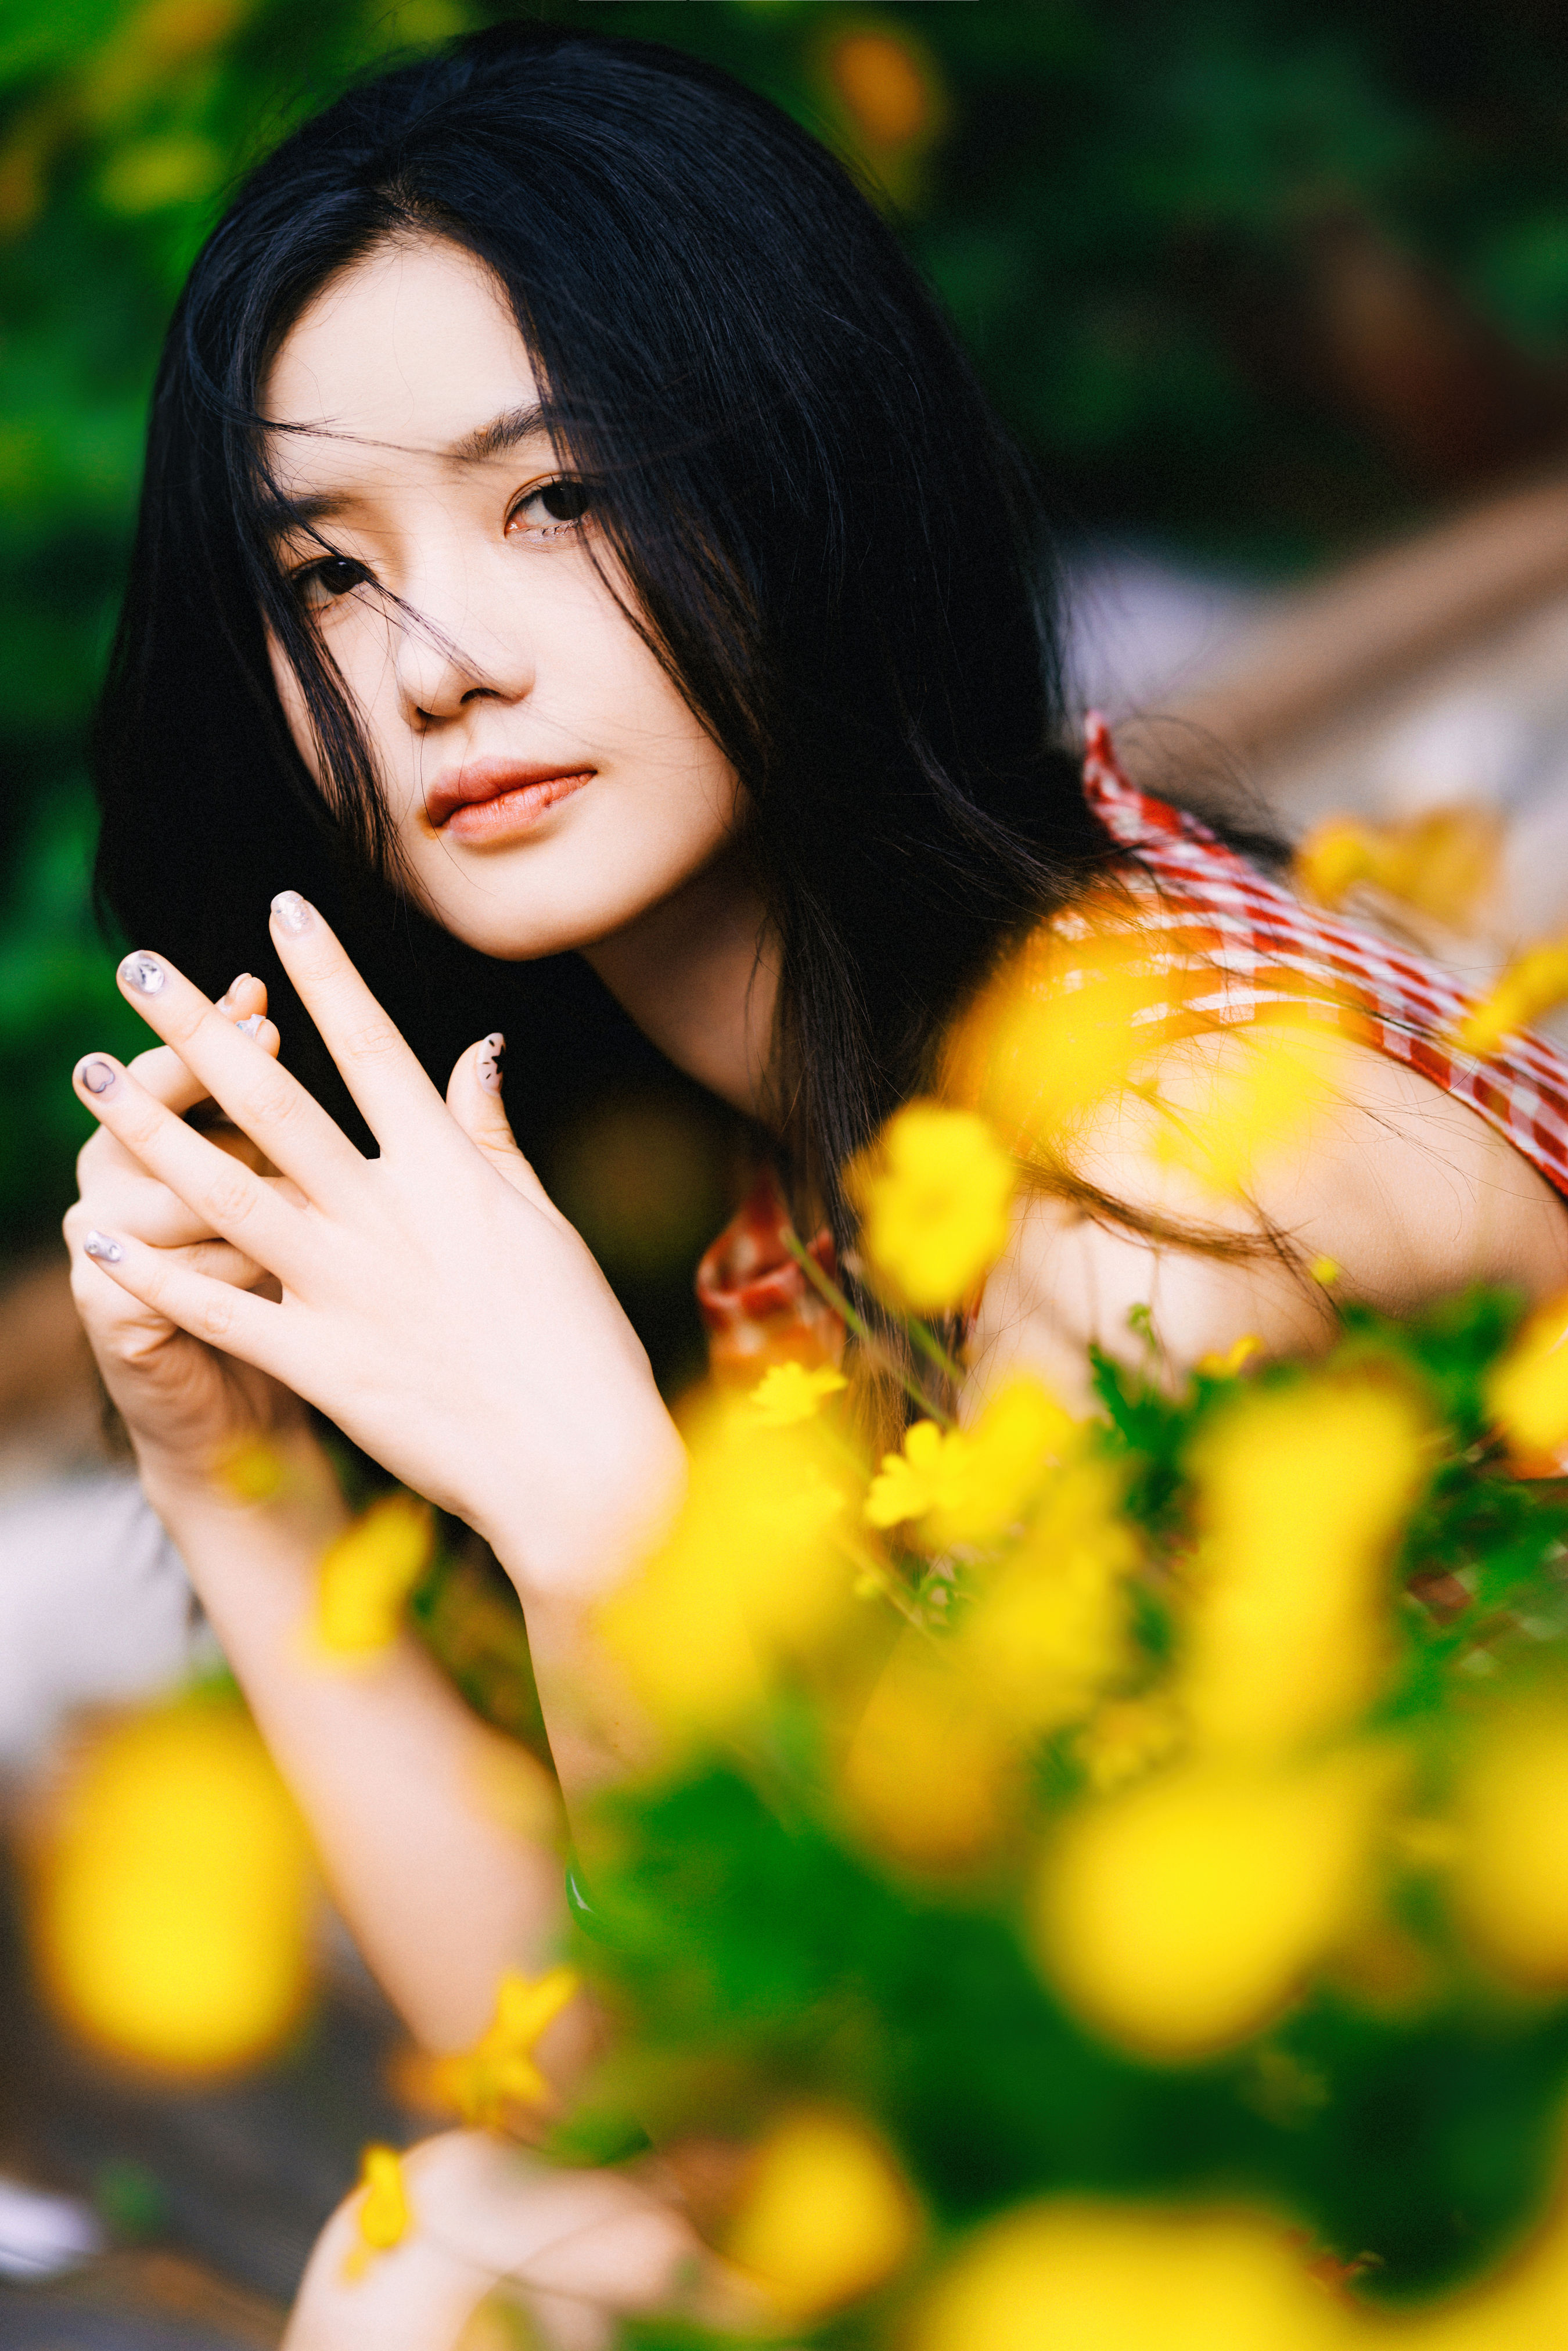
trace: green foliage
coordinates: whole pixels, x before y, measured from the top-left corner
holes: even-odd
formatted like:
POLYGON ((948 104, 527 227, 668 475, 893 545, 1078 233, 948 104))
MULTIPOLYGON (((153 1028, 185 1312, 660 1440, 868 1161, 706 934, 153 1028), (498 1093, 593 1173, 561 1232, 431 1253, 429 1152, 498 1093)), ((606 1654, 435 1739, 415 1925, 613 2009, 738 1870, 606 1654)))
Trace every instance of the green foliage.
MULTIPOLYGON (((595 1835, 580 1959, 630 2029, 590 2101, 560 2135, 559 2152, 579 2158, 626 2152, 640 2137, 752 2137, 794 2099, 825 2100, 867 2115, 897 2150, 943 2241, 996 2209, 1045 2191, 1242 2198, 1293 2215, 1314 2242, 1343 2258, 1375 2257, 1365 2291, 1396 2303, 1482 2268, 1536 2208, 1554 2150, 1568 2071, 1568 2002, 1505 1994, 1468 1959, 1420 1867, 1396 1864, 1385 1898, 1427 1979, 1420 1998, 1385 1998, 1330 1968, 1267 2030, 1197 2062, 1145 2063, 1079 2023, 1032 1958, 1027 1915, 1031 1857, 1083 1790, 1059 1741, 1040 1760, 1034 1821, 1019 1846, 956 1874, 917 1876, 881 1857, 835 1797, 832 1756, 810 1704, 797 1696, 748 1744, 693 1755, 660 1781, 611 1800, 595 1835)), ((1422 1801, 1439 1792, 1479 1683, 1563 1658, 1568 1493, 1560 1483, 1520 1481, 1474 1433, 1481 1382, 1519 1318, 1516 1299, 1478 1291, 1404 1326, 1357 1314, 1327 1369, 1363 1373, 1369 1356, 1423 1392, 1441 1432, 1396 1564, 1400 1647, 1370 1723, 1407 1741, 1422 1801)), ((1173 1398, 1101 1364, 1105 1446, 1123 1464, 1163 1580, 1194 1539, 1188 1465, 1196 1439, 1239 1395, 1236 1380, 1198 1379, 1173 1398)), ((1246 1384, 1273 1386, 1323 1375, 1281 1365, 1246 1384)), ((1156 1606, 1147 1625, 1156 1663, 1166 1628, 1156 1606)), ((848 2319, 823 2340, 861 2339, 848 2319)))

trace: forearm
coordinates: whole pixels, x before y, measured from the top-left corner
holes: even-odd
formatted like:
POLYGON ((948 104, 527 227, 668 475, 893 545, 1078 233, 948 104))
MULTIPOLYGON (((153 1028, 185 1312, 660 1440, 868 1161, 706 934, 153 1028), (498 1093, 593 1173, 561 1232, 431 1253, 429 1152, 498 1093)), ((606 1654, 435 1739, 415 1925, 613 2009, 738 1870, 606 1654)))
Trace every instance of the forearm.
POLYGON ((418 1644, 406 1635, 366 1663, 344 1667, 311 1649, 316 1562, 348 1517, 323 1456, 305 1438, 295 1447, 289 1483, 281 1499, 250 1506, 160 1487, 155 1473, 146 1480, 268 1745, 310 1826, 329 1886, 368 1962, 419 2039, 435 2048, 463 2047, 489 2022, 499 1976, 510 1966, 535 1971, 551 1958, 564 1905, 545 1777, 522 1751, 476 1719, 418 1644))

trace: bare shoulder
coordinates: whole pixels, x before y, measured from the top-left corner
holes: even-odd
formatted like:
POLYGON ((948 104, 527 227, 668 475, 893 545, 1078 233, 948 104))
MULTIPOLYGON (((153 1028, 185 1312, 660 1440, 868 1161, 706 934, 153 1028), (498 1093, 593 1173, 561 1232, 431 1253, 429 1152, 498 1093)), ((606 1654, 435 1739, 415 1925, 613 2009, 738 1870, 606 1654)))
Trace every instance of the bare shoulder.
MULTIPOLYGON (((1161 1115, 1134 1095, 1117 1097, 1082 1141, 1075 1165, 1096 1189, 1142 1217, 1209 1241, 1208 1247, 1150 1238, 1045 1189, 1021 1198, 1009 1250, 989 1279, 970 1342, 976 1395, 1021 1364, 1040 1370, 1067 1399, 1085 1400, 1084 1358, 1090 1342, 1128 1361, 1146 1353, 1145 1322, 1170 1376, 1250 1335, 1269 1353, 1301 1352, 1327 1343, 1335 1325, 1328 1296, 1302 1270, 1324 1257, 1340 1268, 1335 1293, 1394 1312, 1476 1281, 1511 1283, 1539 1298, 1568 1286, 1568 1207, 1535 1168, 1480 1116, 1423 1077, 1370 1049, 1345 1048, 1331 1098, 1291 1144, 1260 1159, 1249 1202, 1218 1196, 1160 1151, 1161 1115)), ((1226 1036, 1191 1040, 1168 1058, 1162 1072, 1162 1096, 1198 1121, 1216 1081, 1247 1050, 1244 1040, 1226 1036)))

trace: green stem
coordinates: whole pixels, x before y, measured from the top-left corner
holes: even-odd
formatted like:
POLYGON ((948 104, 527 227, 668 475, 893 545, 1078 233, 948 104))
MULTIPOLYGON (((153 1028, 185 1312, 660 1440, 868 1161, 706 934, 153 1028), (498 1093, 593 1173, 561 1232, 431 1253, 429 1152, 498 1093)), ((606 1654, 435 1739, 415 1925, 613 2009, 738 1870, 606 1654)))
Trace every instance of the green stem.
POLYGON ((782 1236, 786 1248, 820 1295, 836 1311, 849 1331, 872 1357, 892 1374, 924 1412, 946 1427, 953 1426, 952 1417, 935 1404, 908 1371, 894 1363, 871 1332, 839 1286, 833 1282, 792 1231, 787 1229, 782 1236))

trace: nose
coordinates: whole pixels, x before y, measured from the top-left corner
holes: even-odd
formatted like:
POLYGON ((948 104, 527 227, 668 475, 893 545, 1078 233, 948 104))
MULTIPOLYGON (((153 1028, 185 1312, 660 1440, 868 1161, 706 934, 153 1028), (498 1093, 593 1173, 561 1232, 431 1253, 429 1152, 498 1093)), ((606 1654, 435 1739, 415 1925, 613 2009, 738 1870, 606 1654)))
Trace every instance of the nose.
POLYGON ((457 582, 444 594, 438 583, 425 580, 416 599, 406 596, 392 614, 397 684, 405 719, 415 731, 424 731, 456 716, 478 700, 515 702, 526 696, 535 683, 535 661, 522 628, 503 631, 483 616, 481 601, 457 582))

